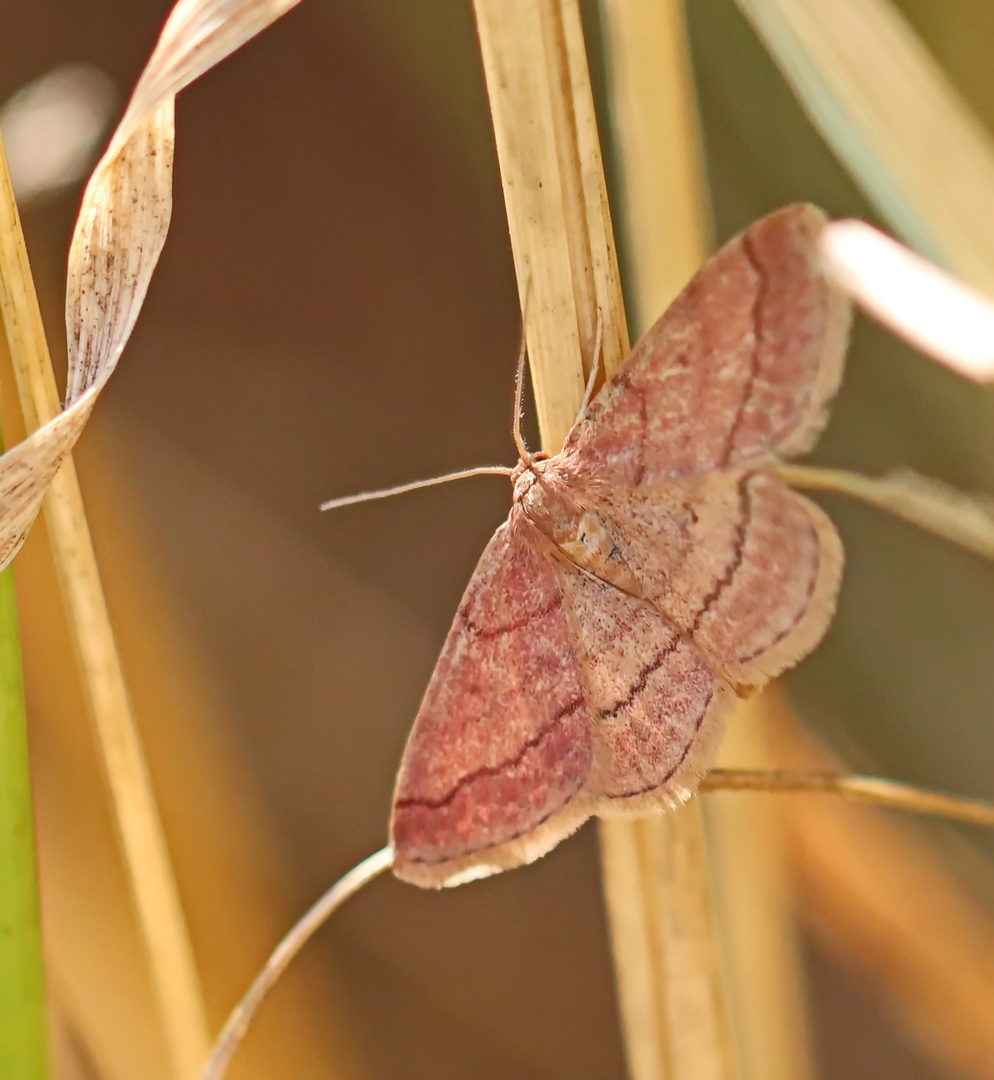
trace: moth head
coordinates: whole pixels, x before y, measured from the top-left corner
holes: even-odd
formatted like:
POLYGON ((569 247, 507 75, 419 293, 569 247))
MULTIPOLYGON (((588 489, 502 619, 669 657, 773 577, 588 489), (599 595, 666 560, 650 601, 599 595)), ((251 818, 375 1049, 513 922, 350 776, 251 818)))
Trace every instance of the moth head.
POLYGON ((549 460, 550 454, 541 451, 530 455, 528 459, 520 459, 511 474, 511 480, 512 486, 516 485, 518 480, 526 473, 534 473, 534 466, 549 460))
POLYGON ((520 459, 511 474, 511 484, 518 492, 520 498, 531 486, 541 469, 536 470, 535 466, 540 465, 549 459, 550 455, 544 452, 538 452, 530 456, 528 460, 520 459), (518 491, 518 483, 526 474, 529 478, 529 482, 518 491))

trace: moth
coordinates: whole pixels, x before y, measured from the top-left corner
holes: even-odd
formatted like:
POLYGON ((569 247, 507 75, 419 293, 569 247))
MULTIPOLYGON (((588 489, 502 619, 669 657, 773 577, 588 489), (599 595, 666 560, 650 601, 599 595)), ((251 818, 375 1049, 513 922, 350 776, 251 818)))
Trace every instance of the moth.
POLYGON ((817 647, 833 615, 844 561, 840 538, 825 512, 778 479, 776 464, 812 448, 840 382, 850 322, 850 306, 821 271, 815 247, 825 216, 812 206, 794 205, 773 213, 731 241, 701 269, 579 417, 559 454, 524 456, 512 474, 513 508, 485 549, 468 584, 411 731, 397 779, 390 828, 396 875, 422 887, 453 885, 534 861, 593 815, 638 816, 678 806, 690 797, 715 756, 726 718, 739 697, 751 693, 817 647))

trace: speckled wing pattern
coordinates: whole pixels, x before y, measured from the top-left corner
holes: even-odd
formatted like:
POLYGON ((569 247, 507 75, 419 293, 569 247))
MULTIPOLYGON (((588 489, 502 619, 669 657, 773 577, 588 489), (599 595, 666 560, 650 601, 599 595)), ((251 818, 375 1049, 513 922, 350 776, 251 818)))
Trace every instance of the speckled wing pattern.
POLYGON ((399 774, 390 829, 397 876, 422 886, 450 885, 535 860, 593 814, 639 814, 685 802, 710 764, 735 696, 756 688, 814 649, 828 627, 840 581, 843 549, 831 522, 816 505, 785 487, 770 466, 812 446, 840 380, 849 322, 849 307, 822 277, 814 248, 824 217, 812 207, 794 205, 769 216, 726 245, 695 277, 665 315, 649 330, 569 434, 562 453, 529 470, 535 475, 517 484, 511 516, 488 545, 471 579, 412 730, 399 774))

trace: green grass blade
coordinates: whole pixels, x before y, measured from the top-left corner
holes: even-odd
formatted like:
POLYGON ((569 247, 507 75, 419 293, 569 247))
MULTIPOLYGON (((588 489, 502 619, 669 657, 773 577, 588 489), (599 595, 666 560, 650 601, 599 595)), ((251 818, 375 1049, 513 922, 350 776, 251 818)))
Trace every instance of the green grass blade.
POLYGON ((43 1080, 47 1075, 47 1043, 45 993, 28 758, 25 704, 13 566, 0 573, 0 1075, 6 1080, 43 1080))
MULTIPOLYGON (((5 1080, 45 1080, 48 1074, 47 1017, 27 738, 26 715, 14 566, 0 572, 0 1076, 5 1080)), ((8 268, 0 265, 0 304, 6 309, 8 268)), ((0 146, 0 182, 8 184, 0 146)), ((4 196, 13 206, 13 197, 8 185, 4 196)), ((3 450, 3 435, 0 429, 0 454, 3 450)))

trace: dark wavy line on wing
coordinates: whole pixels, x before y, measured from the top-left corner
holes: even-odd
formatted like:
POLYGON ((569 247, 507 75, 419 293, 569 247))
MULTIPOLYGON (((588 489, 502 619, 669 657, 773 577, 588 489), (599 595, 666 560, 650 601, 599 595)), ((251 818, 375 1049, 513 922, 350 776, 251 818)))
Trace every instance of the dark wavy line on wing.
POLYGON ((808 517, 809 530, 815 539, 817 556, 809 582, 805 597, 805 602, 787 627, 781 631, 769 642, 746 656, 738 657, 735 662, 739 664, 747 664, 773 648, 791 634, 808 612, 813 595, 816 588, 821 566, 822 547, 821 540, 814 526, 808 517))
POLYGON ((769 290, 768 275, 755 256, 749 234, 744 234, 741 239, 743 252, 758 278, 759 286, 750 314, 754 340, 749 371, 736 412, 729 427, 720 459, 721 466, 727 466, 734 451, 734 442, 745 416, 760 370, 760 360, 763 334, 762 307, 769 290))
POLYGON ((726 588, 730 585, 743 563, 748 529, 751 518, 751 499, 748 487, 752 474, 746 474, 738 482, 739 508, 739 520, 736 525, 732 556, 724 572, 704 600, 700 610, 689 630, 691 635, 697 634, 704 617, 718 601, 726 588))
POLYGON ((463 621, 464 627, 477 638, 488 639, 494 638, 523 629, 555 611, 562 604, 563 598, 561 591, 557 593, 553 600, 540 609, 531 612, 526 616, 514 622, 497 627, 482 627, 472 622, 464 612, 460 613, 463 621))
POLYGON ((450 792, 438 799, 410 797, 399 800, 395 803, 395 809, 403 809, 411 807, 421 807, 429 809, 439 809, 450 804, 467 785, 484 776, 495 776, 518 765, 529 751, 536 748, 553 730, 563 720, 574 713, 585 704, 585 698, 580 696, 567 704, 540 729, 533 738, 525 742, 517 754, 495 766, 484 766, 460 778, 450 792))
POLYGON ((695 741, 712 702, 714 693, 713 688, 708 695, 703 708, 695 724, 693 735, 686 745, 678 760, 666 774, 657 782, 637 790, 616 794, 609 794, 605 797, 613 799, 627 799, 651 792, 666 784, 675 774, 685 761, 695 741))
POLYGON ((617 702, 608 709, 601 710, 599 714, 601 718, 613 717, 626 708, 646 689, 649 677, 663 665, 664 661, 675 651, 681 640, 678 636, 672 644, 660 651, 640 672, 638 677, 626 697, 617 702))

